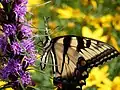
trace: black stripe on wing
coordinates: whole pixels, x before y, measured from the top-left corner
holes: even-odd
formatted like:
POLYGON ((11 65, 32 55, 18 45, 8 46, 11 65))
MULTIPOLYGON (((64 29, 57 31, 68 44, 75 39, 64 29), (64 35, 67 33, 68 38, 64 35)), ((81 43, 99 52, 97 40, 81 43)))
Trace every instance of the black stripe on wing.
MULTIPOLYGON (((54 58, 55 58, 56 62, 55 60, 56 68, 56 72, 59 72, 57 73, 62 74, 64 67, 65 62, 65 58, 67 54, 68 49, 70 46, 71 38, 73 37, 69 37, 68 35, 68 37, 54 38, 51 42, 53 43, 52 47, 52 51, 54 55, 55 56, 51 58, 54 58), (62 42, 63 46, 63 53, 62 57, 63 55, 62 60, 62 65, 61 66, 57 66, 59 61, 57 61, 57 58, 55 50, 55 43, 60 39, 63 38, 63 44, 62 42), (61 68, 61 70, 60 72, 58 68, 61 68)), ((69 64, 69 59, 68 62, 69 64)), ((53 73, 55 73, 54 71, 53 73)), ((52 59, 52 60, 53 60, 54 59, 52 59)))
MULTIPOLYGON (((63 71, 65 60, 65 58, 67 54, 68 48, 70 47, 71 37, 65 37, 63 41, 63 48, 64 46, 63 57, 62 68, 60 73, 64 72, 63 71)), ((68 62, 69 64, 69 60, 68 58, 68 62)))
POLYGON ((84 45, 84 43, 83 38, 79 37, 77 37, 77 40, 78 44, 76 49, 78 53, 79 51, 80 53, 80 50, 85 48, 84 45))
POLYGON ((111 60, 113 58, 118 57, 116 56, 120 55, 120 53, 113 49, 109 49, 105 50, 104 52, 102 52, 99 54, 88 60, 87 59, 87 64, 90 68, 95 67, 99 65, 101 65, 109 60, 111 60))

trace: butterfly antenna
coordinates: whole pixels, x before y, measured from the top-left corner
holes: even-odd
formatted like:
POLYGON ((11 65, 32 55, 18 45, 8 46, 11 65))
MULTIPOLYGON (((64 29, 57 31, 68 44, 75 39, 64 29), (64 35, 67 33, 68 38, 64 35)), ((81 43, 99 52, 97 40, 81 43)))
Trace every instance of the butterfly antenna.
POLYGON ((50 34, 53 35, 58 28, 59 30, 59 26, 56 26, 52 31, 50 34))
POLYGON ((44 17, 44 21, 45 31, 45 35, 48 35, 46 37, 50 40, 51 40, 49 30, 48 21, 49 17, 45 18, 47 17, 44 17))
POLYGON ((51 33, 50 31, 50 35, 54 35, 56 32, 56 30, 62 31, 64 28, 63 26, 56 26, 54 29, 53 28, 51 33))
POLYGON ((45 18, 47 17, 44 17, 44 23, 45 29, 45 33, 46 37, 45 35, 46 40, 44 41, 47 41, 43 43, 45 43, 51 40, 51 38, 49 32, 48 21, 49 17, 45 18))

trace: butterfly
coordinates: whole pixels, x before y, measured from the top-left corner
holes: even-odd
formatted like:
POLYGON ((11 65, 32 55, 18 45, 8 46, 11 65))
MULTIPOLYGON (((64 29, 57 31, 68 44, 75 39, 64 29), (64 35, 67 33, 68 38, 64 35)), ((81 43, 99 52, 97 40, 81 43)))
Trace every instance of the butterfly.
MULTIPOLYGON (((85 80, 88 76, 88 71, 93 67, 97 67, 95 66, 101 65, 111 59, 117 57, 120 53, 112 46, 106 43, 93 39, 85 37, 78 36, 72 35, 68 35, 56 37, 52 39, 50 39, 52 38, 49 35, 45 36, 45 40, 43 44, 43 50, 44 48, 43 54, 41 57, 41 59, 40 66, 42 70, 45 69, 47 63, 49 58, 51 57, 52 61, 52 65, 53 73, 54 77, 53 82, 58 88, 58 90, 82 90, 82 86, 86 84, 85 80)), ((46 33, 48 34, 48 28, 47 30, 46 28, 46 33)))

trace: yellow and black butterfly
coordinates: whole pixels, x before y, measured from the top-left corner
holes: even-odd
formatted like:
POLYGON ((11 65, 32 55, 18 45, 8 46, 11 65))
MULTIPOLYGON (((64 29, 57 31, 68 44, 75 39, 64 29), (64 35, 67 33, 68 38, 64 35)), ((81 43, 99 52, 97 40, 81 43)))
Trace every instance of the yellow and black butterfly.
MULTIPOLYGON (((46 63, 47 63, 50 56, 52 59, 53 69, 54 79, 53 81, 56 86, 58 86, 58 90, 82 90, 82 85, 86 84, 85 83, 85 80, 88 76, 88 69, 102 64, 107 61, 119 55, 119 52, 113 47, 112 46, 100 41, 89 38, 77 36, 71 35, 68 35, 64 36, 60 36, 52 39, 48 36, 46 36, 46 41, 42 44, 44 44, 44 52, 41 58, 41 62, 40 65, 42 70, 46 67, 46 63), (80 89, 76 89, 78 85, 80 89)), ((48 33, 48 32, 49 31, 45 32, 48 33)))

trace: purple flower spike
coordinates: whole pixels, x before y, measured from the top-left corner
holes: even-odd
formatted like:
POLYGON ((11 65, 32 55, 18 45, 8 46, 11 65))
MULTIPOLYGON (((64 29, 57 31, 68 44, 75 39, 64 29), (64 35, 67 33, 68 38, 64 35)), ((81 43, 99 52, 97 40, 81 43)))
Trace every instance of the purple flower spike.
POLYGON ((31 65, 33 65, 35 61, 35 53, 31 54, 33 53, 29 54, 29 56, 25 56, 24 59, 26 61, 31 65))
POLYGON ((18 71, 22 70, 22 66, 20 64, 20 60, 18 60, 10 59, 7 66, 2 70, 2 76, 5 80, 6 79, 10 76, 9 75, 18 73, 18 71))
POLYGON ((21 48, 20 43, 16 42, 13 42, 12 46, 11 44, 11 48, 14 53, 15 54, 20 55, 20 54, 22 50, 22 46, 21 48))
POLYGON ((26 25, 22 25, 21 30, 22 33, 24 37, 30 37, 32 35, 32 31, 30 27, 26 25))
POLYGON ((35 61, 35 49, 33 41, 30 39, 28 39, 24 40, 26 39, 22 40, 21 45, 25 48, 22 50, 24 50, 29 54, 25 56, 24 59, 26 61, 30 64, 33 64, 35 61))
POLYGON ((29 25, 28 24, 27 22, 27 26, 25 22, 25 21, 28 22, 26 19, 25 17, 26 11, 26 5, 28 1, 29 0, 2 0, 0 2, 3 6, 3 8, 0 8, 0 17, 3 18, 0 22, 2 27, 3 35, 0 36, 0 53, 2 50, 2 54, 0 54, 5 56, 0 60, 6 61, 2 64, 2 66, 0 72, 0 79, 4 80, 8 80, 9 82, 9 86, 16 90, 20 89, 21 86, 19 86, 22 84, 25 88, 26 87, 29 85, 33 85, 32 82, 31 77, 28 70, 27 69, 29 65, 33 65, 35 61, 35 50, 34 43, 31 38, 32 38, 32 31, 29 25), (20 85, 20 82, 21 80, 21 84, 20 85))
POLYGON ((34 41, 33 43, 32 39, 24 39, 21 41, 21 45, 24 47, 25 51, 27 51, 29 53, 34 52, 35 48, 34 45, 34 41))
POLYGON ((21 80, 24 85, 32 84, 31 83, 31 77, 29 72, 25 72, 21 77, 21 80))
POLYGON ((0 36, 0 49, 2 52, 2 54, 5 54, 7 46, 7 40, 5 36, 0 36))
POLYGON ((21 17, 23 17, 26 13, 27 9, 25 5, 15 5, 14 10, 14 11, 16 14, 16 16, 21 17))
POLYGON ((4 24, 3 27, 4 32, 6 35, 7 36, 11 35, 15 35, 16 31, 17 30, 15 25, 13 24, 4 24))

